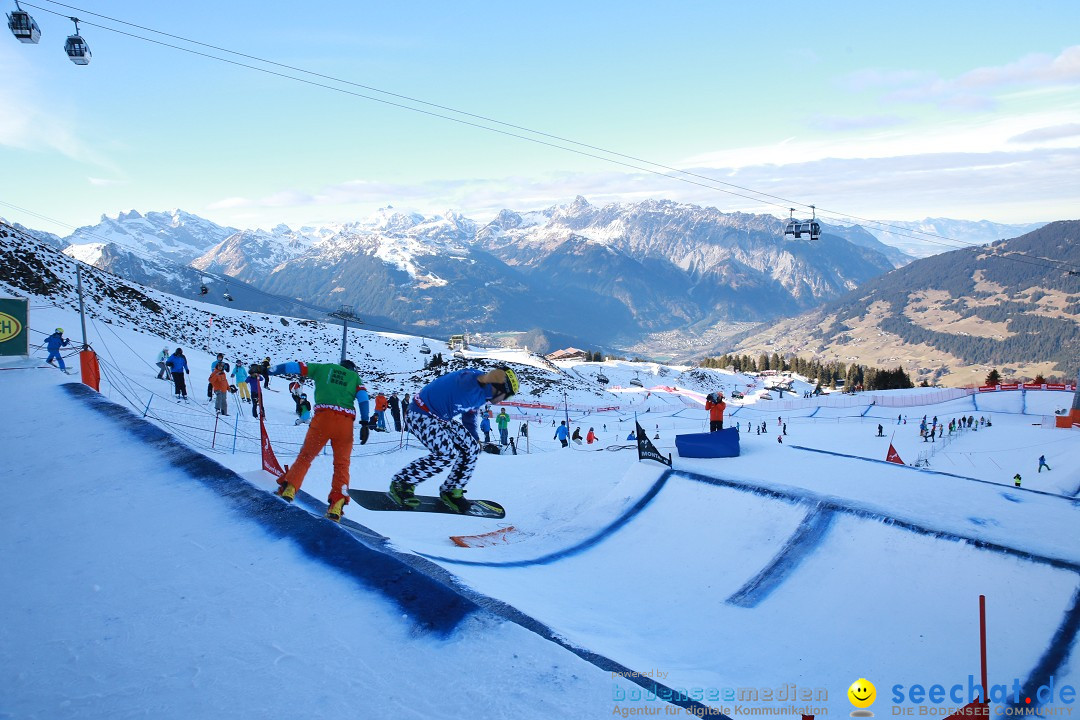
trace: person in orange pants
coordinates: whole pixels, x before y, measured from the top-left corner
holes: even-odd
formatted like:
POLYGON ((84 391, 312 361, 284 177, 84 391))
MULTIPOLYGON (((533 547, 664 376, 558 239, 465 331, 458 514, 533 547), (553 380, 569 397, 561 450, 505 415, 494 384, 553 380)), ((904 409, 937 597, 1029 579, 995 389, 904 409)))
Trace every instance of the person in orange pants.
POLYGON ((308 428, 303 445, 295 461, 278 480, 279 487, 277 494, 290 503, 294 499, 296 491, 300 489, 313 461, 329 441, 333 452, 333 473, 326 517, 336 522, 340 521, 344 507, 349 501, 348 491, 355 418, 354 406, 356 395, 363 383, 355 371, 355 365, 349 360, 344 360, 339 364, 310 364, 295 362, 281 364, 268 371, 270 375, 293 374, 311 378, 315 383, 313 418, 308 428))

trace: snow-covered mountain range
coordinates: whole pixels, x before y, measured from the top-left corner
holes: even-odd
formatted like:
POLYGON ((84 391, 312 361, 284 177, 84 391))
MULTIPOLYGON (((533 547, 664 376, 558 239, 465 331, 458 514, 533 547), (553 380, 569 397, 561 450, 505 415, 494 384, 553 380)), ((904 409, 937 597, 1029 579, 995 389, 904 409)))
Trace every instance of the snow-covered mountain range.
MULTIPOLYGON (((224 304, 226 295, 247 309, 310 315, 312 308, 351 306, 365 318, 376 318, 385 325, 437 333, 542 328, 574 337, 594 346, 625 346, 651 333, 678 332, 689 336, 722 325, 778 320, 813 309, 913 259, 859 226, 826 226, 822 239, 814 243, 784 239, 783 221, 769 215, 749 215, 660 200, 595 206, 580 196, 571 203, 530 212, 501 211, 491 222, 481 223, 451 211, 433 217, 387 207, 366 220, 318 227, 236 230, 182 211, 119 214, 51 242, 65 245, 67 254, 163 291, 186 295, 195 287, 211 285, 208 301, 224 304), (270 296, 301 300, 307 307, 299 308, 270 296)), ((975 230, 996 236, 1004 227, 985 223, 968 223, 975 230)), ((941 232, 960 232, 958 220, 941 232)))

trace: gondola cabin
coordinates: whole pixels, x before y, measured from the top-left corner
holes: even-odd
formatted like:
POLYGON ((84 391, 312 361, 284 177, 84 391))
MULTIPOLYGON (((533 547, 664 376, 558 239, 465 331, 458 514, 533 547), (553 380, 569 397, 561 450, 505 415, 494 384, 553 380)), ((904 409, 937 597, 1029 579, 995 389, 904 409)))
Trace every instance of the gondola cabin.
POLYGON ((233 295, 232 297, 230 293, 226 292, 223 295, 224 299, 228 301, 229 302, 233 302, 234 300, 233 295))
POLYGON ((89 65, 92 56, 88 46, 81 36, 77 35, 68 36, 65 46, 65 51, 71 61, 77 65, 89 65))
POLYGON ((200 296, 204 296, 208 294, 209 290, 207 286, 203 284, 200 288, 200 296))
POLYGON ((89 47, 78 31, 78 20, 75 18, 70 18, 75 22, 76 30, 75 34, 68 37, 65 43, 65 51, 72 62, 78 65, 89 65, 92 56, 89 47))
POLYGON ((430 347, 426 343, 426 341, 423 341, 419 349, 419 353, 425 355, 430 355, 432 351, 430 347))
POLYGON ((21 10, 16 2, 17 10, 7 14, 9 28, 13 34, 20 42, 38 44, 41 34, 40 29, 35 20, 26 12, 21 10))
POLYGON ((643 387, 643 383, 639 378, 635 377, 629 381, 629 385, 636 387, 643 387))
POLYGON ((794 239, 799 239, 804 235, 808 235, 811 241, 820 239, 821 233, 821 225, 816 219, 816 210, 815 206, 811 205, 813 215, 812 219, 806 220, 801 220, 793 218, 794 208, 790 209, 791 216, 786 223, 784 233, 785 236, 793 236, 794 239))
POLYGON ((785 236, 791 235, 795 239, 799 239, 804 235, 808 235, 810 240, 816 240, 820 239, 821 231, 820 223, 815 220, 789 220, 785 228, 785 236))
POLYGON ((596 376, 597 382, 603 385, 609 384, 609 379, 601 373, 596 376))

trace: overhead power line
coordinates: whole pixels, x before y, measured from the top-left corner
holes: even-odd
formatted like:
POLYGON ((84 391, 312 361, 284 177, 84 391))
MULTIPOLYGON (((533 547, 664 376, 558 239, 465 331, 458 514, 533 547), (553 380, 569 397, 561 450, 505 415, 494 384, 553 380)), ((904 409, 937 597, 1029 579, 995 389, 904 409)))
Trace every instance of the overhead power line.
MULTIPOLYGON (((794 206, 812 208, 809 204, 714 178, 550 133, 363 84, 237 51, 148 27, 53 0, 42 0, 57 6, 215 51, 225 53, 275 67, 395 98, 390 100, 307 79, 165 42, 108 26, 81 20, 83 24, 195 55, 344 94, 557 149, 728 194, 758 203, 789 210, 794 206), (568 147, 558 143, 566 143, 578 147, 568 147), (431 108, 415 107, 406 102, 431 108), (463 117, 449 116, 446 111, 463 117), (493 127, 482 123, 490 123, 501 127, 493 127)), ((929 232, 853 215, 836 210, 816 208, 821 214, 871 225, 895 235, 955 249, 981 247, 981 243, 969 242, 929 232)), ((1080 267, 1074 264, 1052 258, 1029 256, 1059 268, 1080 267)), ((24 1, 22 5, 67 18, 67 14, 24 1)), ((1016 255, 1002 256, 1017 261, 1016 255)))
MULTIPOLYGON (((755 202, 785 209, 793 207, 810 208, 809 204, 617 151, 509 122, 326 74, 279 62, 120 19, 54 0, 43 0, 53 5, 214 51, 231 55, 274 67, 394 98, 390 100, 306 79, 142 36, 104 25, 82 21, 86 25, 241 67, 457 123, 519 139, 724 193, 755 202), (443 113, 452 113, 462 117, 453 117, 443 113), (557 143, 566 143, 577 147, 568 147, 557 143), (411 103, 424 107, 416 107, 404 103, 411 103)), ((979 243, 968 242, 927 231, 909 228, 826 208, 818 208, 818 212, 839 219, 854 220, 897 235, 951 248, 976 247, 979 243)), ((23 5, 64 17, 68 15, 24 1, 23 5)), ((1052 258, 1039 258, 1049 263, 1068 264, 1052 258)))

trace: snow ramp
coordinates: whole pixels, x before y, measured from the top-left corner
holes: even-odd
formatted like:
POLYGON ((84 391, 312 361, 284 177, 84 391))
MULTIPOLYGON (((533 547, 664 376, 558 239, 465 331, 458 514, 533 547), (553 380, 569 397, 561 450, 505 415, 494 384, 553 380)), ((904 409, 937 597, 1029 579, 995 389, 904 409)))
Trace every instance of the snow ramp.
MULTIPOLYGON (((576 544, 559 549, 533 547, 533 557, 523 557, 531 543, 475 549, 450 548, 437 559, 475 589, 500 598, 559 630, 570 641, 625 660, 626 664, 671 670, 667 683, 676 687, 724 688, 738 686, 746 677, 782 678, 801 687, 833 689, 829 707, 839 711, 847 699, 841 694, 855 668, 872 668, 876 676, 921 682, 913 675, 921 657, 934 657, 932 676, 966 678, 977 665, 976 599, 985 592, 996 610, 990 664, 1001 677, 1016 678, 1026 690, 1056 679, 1080 680, 1076 664, 1069 663, 1080 619, 1080 564, 983 539, 976 528, 966 533, 942 530, 931 524, 903 521, 879 511, 824 494, 763 486, 746 480, 710 477, 676 469, 664 471, 628 510, 576 544)), ((985 494, 1011 507, 994 487, 985 494)))

